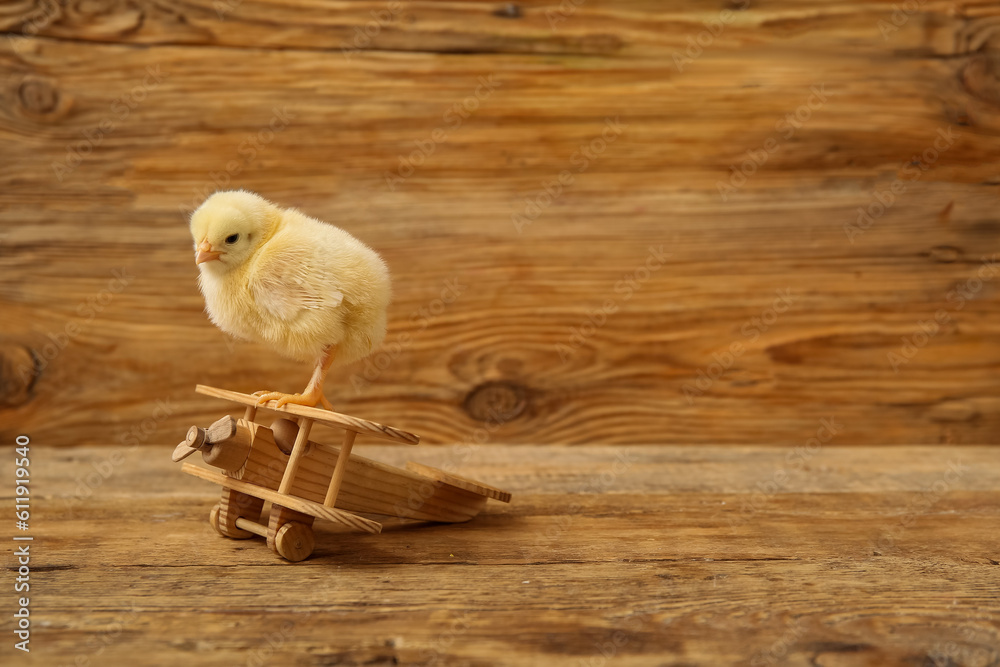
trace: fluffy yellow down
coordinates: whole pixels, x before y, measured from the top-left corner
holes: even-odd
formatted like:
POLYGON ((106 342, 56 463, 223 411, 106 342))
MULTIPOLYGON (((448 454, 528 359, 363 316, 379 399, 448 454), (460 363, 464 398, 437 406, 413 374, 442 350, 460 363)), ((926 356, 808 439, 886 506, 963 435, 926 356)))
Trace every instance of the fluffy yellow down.
POLYGON ((380 344, 386 332, 386 311, 391 298, 391 284, 388 270, 380 255, 342 229, 307 216, 294 209, 281 209, 253 192, 225 191, 213 194, 192 214, 190 226, 196 249, 206 241, 219 253, 218 259, 199 264, 199 283, 210 319, 223 331, 242 339, 266 344, 285 357, 314 362, 328 345, 336 345, 336 362, 341 365, 364 357, 380 344))

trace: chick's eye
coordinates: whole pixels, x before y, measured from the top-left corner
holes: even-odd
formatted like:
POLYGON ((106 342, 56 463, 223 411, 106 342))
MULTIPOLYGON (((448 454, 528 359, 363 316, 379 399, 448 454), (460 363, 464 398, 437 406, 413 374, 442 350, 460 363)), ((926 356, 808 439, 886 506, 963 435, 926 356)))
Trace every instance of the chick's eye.
POLYGON ((225 240, 226 244, 232 244, 236 243, 239 239, 239 234, 233 234, 228 236, 225 240))

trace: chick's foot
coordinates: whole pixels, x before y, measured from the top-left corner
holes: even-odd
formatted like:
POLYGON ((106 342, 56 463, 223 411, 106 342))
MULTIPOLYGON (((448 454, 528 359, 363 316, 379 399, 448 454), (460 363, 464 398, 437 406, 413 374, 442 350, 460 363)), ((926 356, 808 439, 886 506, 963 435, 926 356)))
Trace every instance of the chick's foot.
POLYGON ((327 410, 332 407, 320 390, 315 390, 300 394, 300 393, 291 394, 273 391, 262 391, 254 392, 253 396, 257 397, 257 405, 262 405, 272 400, 276 401, 279 408, 287 404, 293 404, 314 407, 321 402, 327 410))

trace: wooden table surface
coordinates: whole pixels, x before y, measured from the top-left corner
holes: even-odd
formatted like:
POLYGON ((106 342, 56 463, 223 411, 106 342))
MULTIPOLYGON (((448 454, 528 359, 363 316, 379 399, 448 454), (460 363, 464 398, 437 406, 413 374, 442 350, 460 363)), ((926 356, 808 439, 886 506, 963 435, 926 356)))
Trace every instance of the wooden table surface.
MULTIPOLYGON (((382 535, 346 533, 319 524, 315 556, 297 565, 280 561, 259 541, 232 541, 216 536, 206 521, 218 489, 182 474, 169 459, 170 448, 31 447, 34 501, 31 529, 31 655, 16 664, 57 665, 676 665, 996 665, 1000 660, 1000 468, 995 448, 967 446, 940 447, 592 446, 483 446, 476 448, 460 471, 514 492, 510 506, 493 502, 470 524, 388 527, 382 535)), ((409 459, 440 466, 461 457, 456 447, 411 448, 366 445, 359 453, 398 465, 409 459)), ((12 617, 3 609, 1 661, 10 665, 12 617)), ((11 462, 4 460, 0 478, 12 479, 11 462)))

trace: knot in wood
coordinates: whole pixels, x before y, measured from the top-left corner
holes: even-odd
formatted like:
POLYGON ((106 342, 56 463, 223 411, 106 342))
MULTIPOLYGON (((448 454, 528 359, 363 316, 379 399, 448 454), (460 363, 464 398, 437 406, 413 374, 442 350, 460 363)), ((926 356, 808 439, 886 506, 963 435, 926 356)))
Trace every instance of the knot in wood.
POLYGON ((1000 53, 982 53, 973 58, 969 62, 961 71, 960 77, 964 86, 969 93, 981 100, 1000 108, 1000 53))
POLYGON ((493 15, 502 18, 516 19, 522 17, 522 12, 520 6, 515 3, 507 3, 502 6, 493 12, 493 15))
POLYGON ((956 400, 940 402, 930 407, 928 415, 931 420, 939 422, 953 422, 957 423, 966 422, 971 422, 978 418, 980 414, 975 405, 966 401, 956 400))
POLYGON ((480 384, 468 394, 464 403, 464 408, 469 415, 479 421, 501 424, 511 421, 523 413, 527 405, 527 393, 524 387, 505 381, 491 381, 480 384))
POLYGON ((56 87, 46 79, 30 78, 23 81, 18 90, 18 100, 25 111, 33 115, 45 115, 54 112, 59 107, 60 94, 56 87))
POLYGON ((14 407, 22 405, 28 402, 31 391, 40 372, 36 357, 32 353, 30 349, 21 345, 0 343, 0 405, 14 407))
POLYGON ((961 250, 953 246, 941 245, 931 248, 930 253, 930 257, 934 262, 941 263, 953 263, 962 255, 961 250))
POLYGON ((984 53, 995 52, 1000 46, 1000 27, 997 23, 994 16, 982 16, 974 18, 970 16, 963 16, 964 25, 960 27, 955 36, 955 47, 956 55, 966 56, 978 53, 984 53))

